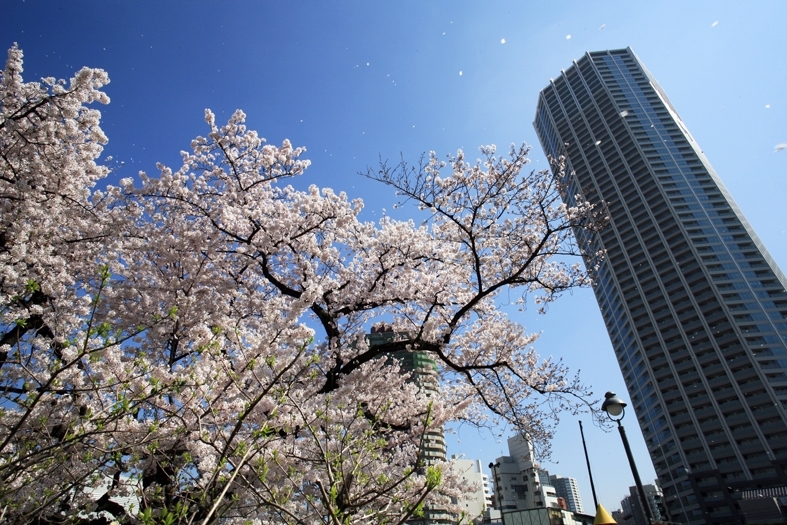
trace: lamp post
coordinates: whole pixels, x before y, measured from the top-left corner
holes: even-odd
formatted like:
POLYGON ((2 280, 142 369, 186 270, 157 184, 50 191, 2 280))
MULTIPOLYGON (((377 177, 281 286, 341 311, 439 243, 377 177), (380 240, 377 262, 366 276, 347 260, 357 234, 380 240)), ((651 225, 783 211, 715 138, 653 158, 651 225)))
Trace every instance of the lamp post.
POLYGON ((624 408, 628 404, 616 396, 614 392, 607 392, 603 403, 601 409, 607 413, 609 418, 617 423, 618 427, 637 488, 639 495, 648 523, 653 523, 653 516, 641 482, 624 428, 621 422, 625 414, 624 408), (621 417, 616 419, 617 415, 621 417))
POLYGON ((494 463, 490 461, 489 466, 490 470, 492 471, 495 488, 495 495, 498 501, 498 507, 500 511, 502 517, 502 503, 503 499, 502 495, 501 486, 498 482, 497 477, 497 470, 500 466, 500 462, 494 463))

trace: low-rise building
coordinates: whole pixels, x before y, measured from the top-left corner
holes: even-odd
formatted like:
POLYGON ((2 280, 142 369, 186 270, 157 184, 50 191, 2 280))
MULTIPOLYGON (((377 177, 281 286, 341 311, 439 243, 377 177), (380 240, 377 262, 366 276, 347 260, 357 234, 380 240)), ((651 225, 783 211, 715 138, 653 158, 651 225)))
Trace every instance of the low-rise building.
POLYGON ((489 493, 488 482, 488 477, 483 473, 481 461, 477 460, 463 459, 453 455, 451 461, 451 468, 473 487, 472 491, 467 493, 465 498, 459 501, 458 504, 462 509, 465 514, 462 524, 471 521, 477 524, 481 522, 485 511, 487 507, 487 502, 491 497, 489 493))

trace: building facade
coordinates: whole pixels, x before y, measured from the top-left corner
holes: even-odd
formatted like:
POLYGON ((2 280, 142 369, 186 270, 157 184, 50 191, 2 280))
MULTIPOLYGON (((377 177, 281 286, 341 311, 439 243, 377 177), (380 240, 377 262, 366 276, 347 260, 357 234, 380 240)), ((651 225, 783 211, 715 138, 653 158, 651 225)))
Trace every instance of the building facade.
MULTIPOLYGON (((438 385, 436 363, 426 352, 402 349, 389 352, 391 359, 397 361, 403 373, 413 373, 412 380, 429 395, 438 391, 438 385)), ((422 458, 426 464, 432 464, 438 462, 443 462, 447 460, 447 449, 443 431, 441 429, 427 432, 423 439, 421 452, 422 458)), ((370 346, 378 346, 395 341, 395 334, 390 326, 382 323, 375 326, 367 336, 370 346)))
POLYGON ((606 206, 610 223, 600 232, 577 231, 577 240, 588 255, 603 249, 607 254, 593 272, 595 293, 664 494, 671 521, 685 523, 743 523, 739 502, 746 491, 787 487, 787 309, 786 279, 756 236, 662 90, 630 48, 584 54, 540 92, 534 124, 544 151, 553 158, 565 157, 564 200, 571 205, 578 198, 606 206))
MULTIPOLYGON (((629 489, 630 495, 625 498, 621 503, 622 508, 627 509, 629 513, 623 517, 630 525, 650 525, 640 502, 637 486, 631 486, 629 489)), ((658 485, 650 484, 645 484, 643 488, 647 502, 654 520, 658 522, 665 522, 669 521, 664 504, 663 492, 658 485)))
POLYGON ((503 456, 496 459, 492 467, 492 474, 495 488, 493 500, 497 509, 501 510, 504 514, 508 511, 542 508, 559 508, 556 491, 549 483, 548 478, 543 479, 539 472, 539 468, 535 460, 531 442, 522 435, 517 435, 508 439, 509 456, 503 456))
POLYGON ((476 523, 481 522, 488 505, 491 505, 491 497, 488 485, 489 480, 487 475, 483 473, 481 461, 459 458, 455 454, 451 459, 451 468, 473 487, 473 490, 465 494, 464 498, 457 503, 462 509, 465 514, 461 518, 461 523, 476 523))
POLYGON ((564 477, 557 475, 549 475, 549 482, 555 489, 557 496, 564 499, 569 510, 576 513, 584 514, 584 510, 581 499, 576 478, 564 477))

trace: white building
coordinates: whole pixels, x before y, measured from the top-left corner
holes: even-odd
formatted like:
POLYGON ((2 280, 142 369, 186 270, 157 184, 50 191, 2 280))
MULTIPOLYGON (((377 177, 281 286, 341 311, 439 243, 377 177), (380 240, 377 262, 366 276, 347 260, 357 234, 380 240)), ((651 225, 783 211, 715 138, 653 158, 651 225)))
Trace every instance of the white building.
POLYGON ((468 481, 475 489, 471 492, 467 493, 466 498, 458 502, 466 514, 466 518, 461 522, 474 521, 480 521, 488 505, 491 504, 491 497, 488 486, 488 476, 482 472, 481 460, 460 459, 454 454, 451 460, 451 468, 460 475, 463 479, 468 481))
POLYGON ((502 456, 495 461, 492 473, 495 486, 495 492, 494 499, 495 507, 503 511, 512 510, 525 510, 539 508, 558 508, 558 502, 555 488, 539 475, 539 469, 534 457, 532 444, 524 436, 518 435, 508 439, 509 456, 502 456))

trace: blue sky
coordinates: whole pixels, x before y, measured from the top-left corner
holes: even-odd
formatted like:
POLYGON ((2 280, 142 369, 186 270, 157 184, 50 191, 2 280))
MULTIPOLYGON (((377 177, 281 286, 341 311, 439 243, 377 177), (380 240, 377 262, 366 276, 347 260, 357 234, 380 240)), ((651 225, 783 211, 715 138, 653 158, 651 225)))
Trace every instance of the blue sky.
MULTIPOLYGON (((317 183, 365 200, 364 218, 371 221, 392 210, 393 192, 356 174, 382 158, 414 160, 430 149, 442 154, 464 148, 470 158, 481 144, 533 144, 532 167, 547 167, 532 126, 538 91, 586 51, 631 46, 659 82, 774 259, 787 270, 787 150, 775 151, 787 138, 787 1, 544 1, 250 2, 71 1, 1 0, 0 43, 6 49, 16 41, 25 53, 25 79, 34 81, 43 76, 67 78, 84 65, 109 71, 111 105, 102 108, 103 126, 111 141, 104 152, 125 163, 118 177, 133 176, 141 169, 155 176, 157 161, 175 167, 194 136, 205 133, 204 108, 211 108, 221 122, 239 107, 248 114, 248 125, 276 145, 287 137, 297 146, 306 146, 312 165, 298 185, 317 183)), ((628 396, 595 300, 588 289, 563 297, 544 317, 528 312, 516 318, 530 330, 544 333, 537 347, 542 355, 561 358, 593 386, 599 399, 607 389, 628 396)), ((618 435, 595 428, 587 416, 582 416, 599 500, 609 509, 615 509, 633 482, 618 435)), ((543 463, 551 472, 578 478, 586 508, 593 506, 576 417, 563 417, 553 447, 553 462, 543 463)), ((461 428, 457 436, 449 436, 449 452, 481 459, 484 465, 505 452, 505 438, 461 428)), ((656 476, 632 413, 625 420, 643 482, 656 476)))

